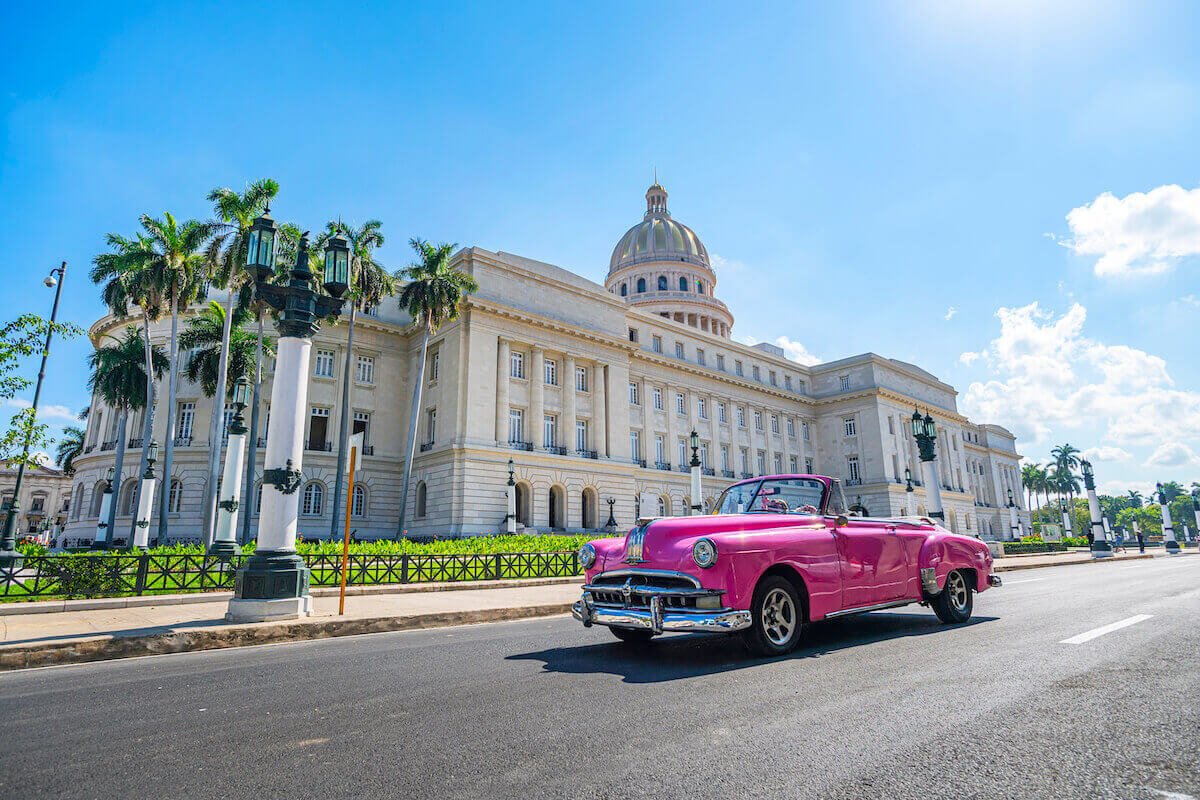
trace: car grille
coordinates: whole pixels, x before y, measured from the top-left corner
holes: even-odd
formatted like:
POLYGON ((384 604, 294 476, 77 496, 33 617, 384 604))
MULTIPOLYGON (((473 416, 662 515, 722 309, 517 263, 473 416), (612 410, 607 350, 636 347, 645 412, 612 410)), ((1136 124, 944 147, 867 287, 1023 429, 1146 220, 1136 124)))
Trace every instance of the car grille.
POLYGON ((595 604, 620 608, 649 610, 651 597, 662 597, 663 609, 682 610, 696 610, 697 598, 722 594, 721 590, 707 590, 698 586, 698 581, 685 575, 651 571, 619 570, 597 576, 595 580, 585 587, 595 604))

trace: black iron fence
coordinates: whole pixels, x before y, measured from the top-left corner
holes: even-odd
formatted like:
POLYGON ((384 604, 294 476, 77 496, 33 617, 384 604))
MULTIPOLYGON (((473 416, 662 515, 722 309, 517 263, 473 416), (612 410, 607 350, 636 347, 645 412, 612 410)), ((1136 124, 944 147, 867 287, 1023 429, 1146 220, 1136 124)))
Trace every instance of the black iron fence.
MULTIPOLYGON (((20 565, 0 566, 0 600, 133 596, 233 590, 235 572, 247 557, 239 555, 227 560, 202 555, 105 553, 91 554, 27 556, 20 565)), ((348 556, 347 585, 401 584, 576 576, 582 574, 575 552, 551 552, 547 553, 352 555, 348 556)), ((304 555, 314 587, 340 585, 341 555, 304 555)))

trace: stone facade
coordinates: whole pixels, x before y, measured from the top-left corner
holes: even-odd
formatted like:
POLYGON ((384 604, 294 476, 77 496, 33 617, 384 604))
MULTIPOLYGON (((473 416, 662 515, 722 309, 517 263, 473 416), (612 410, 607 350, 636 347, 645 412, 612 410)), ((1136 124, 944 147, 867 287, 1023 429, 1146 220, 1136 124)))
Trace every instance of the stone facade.
MULTIPOLYGON (((602 528, 611 508, 619 526, 630 526, 638 514, 685 514, 691 503, 684 442, 694 428, 703 443, 705 506, 733 479, 769 472, 813 472, 842 478, 847 501, 877 516, 925 513, 923 487, 905 492, 904 469, 920 474, 908 420, 915 406, 937 418, 939 471, 947 524, 960 532, 1002 539, 1008 534, 1007 489, 1020 507, 1019 460, 1012 434, 999 426, 973 424, 956 410, 956 391, 919 367, 870 353, 810 367, 789 360, 773 345, 744 346, 728 338, 734 317, 712 294, 717 280, 701 243, 680 223, 661 249, 654 250, 654 224, 666 211, 666 193, 656 186, 647 193, 647 218, 619 240, 605 287, 550 264, 474 247, 458 251, 454 262, 480 283, 458 320, 443 327, 431 340, 409 504, 409 534, 449 536, 500 532, 504 527, 509 458, 514 462, 519 522, 538 530, 602 528), (647 247, 638 248, 638 230, 648 222, 647 247), (658 292, 660 272, 669 288, 658 292)), ((357 321, 350 403, 367 442, 352 525, 360 538, 395 537, 401 469, 421 336, 411 320, 391 302, 357 321)), ((313 341, 300 528, 305 538, 328 537, 345 353, 345 325, 322 328, 313 341)), ((200 537, 211 401, 182 379, 170 517, 173 539, 200 537)), ((69 525, 93 530, 98 506, 92 500, 117 443, 112 411, 95 399, 84 453, 78 460, 69 525)), ((131 322, 106 316, 91 328, 94 341, 131 322)), ((118 527, 131 524, 128 482, 119 495, 118 527)), ((163 442, 165 409, 159 408, 154 437, 163 442)), ((126 455, 126 478, 137 470, 137 450, 126 455)), ((124 441, 140 436, 141 420, 133 419, 124 441)), ((152 329, 152 337, 166 343, 166 320, 152 329)), ((268 363, 263 393, 265 418, 272 366, 268 363)), ((1021 525, 1028 530, 1028 510, 1020 508, 1021 525)), ((256 477, 264 467, 259 449, 256 477)), ((243 507, 256 514, 252 497, 243 507)))
MULTIPOLYGON (((22 481, 22 489, 19 501, 19 515, 15 529, 18 537, 38 534, 43 523, 50 522, 52 533, 57 534, 69 519, 72 488, 72 479, 60 470, 50 467, 42 467, 37 469, 27 469, 22 481)), ((16 480, 16 468, 0 468, 0 507, 7 508, 11 501, 16 480)))

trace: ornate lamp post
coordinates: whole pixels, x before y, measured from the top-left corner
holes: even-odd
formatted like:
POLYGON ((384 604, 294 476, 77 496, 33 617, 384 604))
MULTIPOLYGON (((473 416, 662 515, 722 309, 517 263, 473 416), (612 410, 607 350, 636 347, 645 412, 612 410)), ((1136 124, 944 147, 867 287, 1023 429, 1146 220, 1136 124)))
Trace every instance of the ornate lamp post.
POLYGON ((1162 483, 1157 483, 1156 486, 1162 518, 1163 538, 1165 551, 1170 555, 1180 555, 1180 547, 1175 537, 1169 506, 1162 483))
POLYGON ((1010 532, 1010 538, 1014 541, 1020 540, 1020 528, 1016 505, 1014 499, 1014 493, 1011 488, 1007 490, 1007 506, 1009 514, 1010 532))
MULTIPOLYGON (((25 469, 31 443, 28 435, 23 446, 23 458, 18 466, 12 498, 0 537, 0 567, 18 567, 23 563, 21 555, 16 549, 16 527, 19 515, 19 501, 25 469)), ((31 409, 31 413, 35 422, 55 323, 67 264, 64 260, 60 267, 52 270, 43 282, 46 287, 56 289, 52 309, 31 409)))
POLYGON ((614 508, 616 500, 612 497, 607 497, 606 501, 610 508, 608 519, 605 525, 606 531, 611 533, 617 531, 617 523, 614 514, 614 508))
MULTIPOLYGON (((260 411, 261 407, 260 396, 262 369, 262 338, 263 328, 262 307, 258 302, 257 286, 267 281, 274 274, 276 262, 274 245, 277 231, 268 209, 252 222, 249 237, 246 268, 254 277, 254 289, 253 294, 258 332, 256 347, 255 377, 249 428, 247 462, 251 465, 246 474, 243 490, 245 497, 253 496, 254 468, 257 462, 257 449, 260 411)), ((251 537, 251 516, 247 514, 243 518, 242 541, 249 541, 251 537)))
POLYGON ((109 528, 108 519, 113 500, 113 482, 115 475, 115 467, 109 467, 106 472, 106 481, 99 512, 99 517, 94 538, 91 549, 98 550, 107 550, 110 546, 110 541, 107 535, 109 528))
MULTIPOLYGON (((255 273, 257 297, 281 312, 276 370, 271 397, 272 422, 266 444, 262 499, 257 550, 236 573, 235 591, 226 616, 230 621, 259 621, 294 618, 311 614, 310 572, 295 548, 299 507, 298 490, 302 483, 303 438, 312 337, 319 328, 319 319, 340 313, 343 302, 339 297, 320 296, 310 285, 312 276, 308 266, 308 232, 302 234, 288 285, 281 286, 265 283, 272 260, 266 259, 261 263, 248 254, 247 268, 255 273)), ((340 286, 326 273, 325 290, 335 293, 340 286)), ((250 252, 260 253, 263 246, 261 238, 250 252)))
POLYGON ((1194 517, 1196 525, 1197 536, 1197 540, 1200 541, 1200 497, 1193 495, 1192 501, 1194 517))
POLYGON ((154 499, 157 481, 154 471, 154 466, 158 458, 159 446, 155 440, 148 445, 147 462, 147 468, 141 479, 140 493, 133 538, 132 549, 144 550, 148 549, 149 529, 154 511, 154 499))
POLYGON ((508 471, 508 476, 506 498, 507 505, 506 522, 506 532, 509 534, 516 534, 516 502, 515 479, 515 467, 513 459, 509 458, 507 465, 508 471))
POLYGON ((208 553, 226 559, 235 555, 240 551, 236 538, 236 528, 240 503, 241 481, 244 465, 247 428, 245 427, 243 413, 249 401, 250 386, 246 377, 242 376, 236 381, 232 394, 233 416, 229 427, 225 461, 221 482, 221 492, 227 496, 218 501, 217 520, 212 544, 208 553))
POLYGON ((911 513, 915 515, 915 506, 913 503, 913 497, 914 487, 912 481, 912 476, 911 469, 906 467, 904 471, 906 497, 905 516, 911 513))
POLYGON ((1087 495, 1091 528, 1091 542, 1090 547, 1093 558, 1099 559, 1113 556, 1113 549, 1107 539, 1095 485, 1093 465, 1086 459, 1080 463, 1087 495))
POLYGON ((917 409, 911 419, 912 431, 918 445, 922 476, 925 484, 927 504, 929 508, 929 517, 945 520, 940 493, 940 486, 935 462, 936 456, 935 447, 937 434, 935 421, 928 413, 923 417, 917 409))
POLYGON ((702 507, 701 463, 698 453, 700 445, 700 440, 697 431, 693 429, 689 436, 689 446, 692 452, 690 463, 691 514, 696 515, 700 514, 702 507))

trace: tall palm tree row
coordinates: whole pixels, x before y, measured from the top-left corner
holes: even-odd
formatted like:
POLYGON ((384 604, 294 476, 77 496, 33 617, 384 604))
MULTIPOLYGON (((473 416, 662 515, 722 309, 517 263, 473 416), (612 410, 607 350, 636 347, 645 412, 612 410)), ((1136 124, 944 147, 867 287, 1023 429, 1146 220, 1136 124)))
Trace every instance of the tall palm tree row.
POLYGON ((337 538, 344 479, 347 466, 349 439, 351 433, 350 416, 351 403, 350 386, 356 317, 359 309, 368 309, 380 304, 384 298, 396 293, 396 280, 374 259, 374 250, 384 244, 381 221, 372 219, 356 228, 341 222, 329 223, 326 230, 329 235, 340 232, 347 239, 350 249, 348 305, 349 311, 346 349, 343 368, 337 469, 331 507, 331 539, 337 538))
MULTIPOLYGON (((112 339, 112 343, 97 348, 89 357, 91 372, 88 383, 89 390, 117 411, 117 442, 112 488, 113 500, 110 504, 102 546, 107 549, 113 544, 115 520, 122 478, 127 423, 129 413, 146 407, 150 397, 147 391, 147 374, 145 369, 142 337, 135 327, 129 326, 122 337, 112 339)), ((151 350, 151 377, 161 378, 168 368, 167 359, 158 347, 151 350)))
POLYGON ((478 284, 474 277, 449 264, 456 245, 445 243, 435 246, 423 240, 415 238, 409 241, 419 260, 396 276, 407 282, 401 290, 399 301, 401 308, 407 310, 414 322, 421 326, 422 336, 420 354, 410 413, 399 509, 399 532, 402 537, 406 531, 407 504, 413 459, 415 455, 417 425, 424 381, 429 340, 443 323, 457 318, 463 301, 467 295, 478 291, 478 284))

